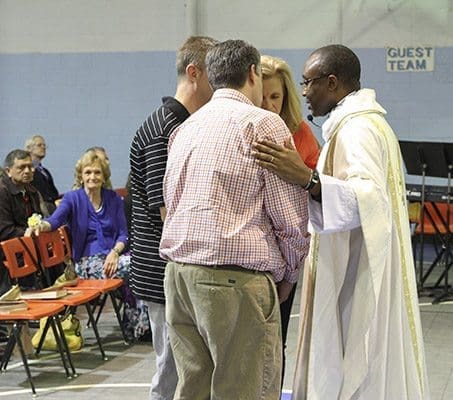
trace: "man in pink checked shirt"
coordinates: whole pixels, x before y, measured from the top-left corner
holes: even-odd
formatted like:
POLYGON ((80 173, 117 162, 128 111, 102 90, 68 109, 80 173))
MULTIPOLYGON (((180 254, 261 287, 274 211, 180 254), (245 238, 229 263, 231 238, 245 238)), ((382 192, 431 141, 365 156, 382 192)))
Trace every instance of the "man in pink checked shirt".
POLYGON ((160 255, 168 261, 165 274, 166 316, 179 379, 174 399, 206 400, 211 399, 278 399, 280 394, 281 352, 279 301, 285 300, 298 276, 308 250, 309 238, 307 231, 307 199, 305 191, 299 186, 286 183, 274 174, 257 165, 252 156, 252 142, 264 138, 281 144, 291 136, 284 122, 274 113, 261 109, 262 87, 259 51, 241 40, 229 40, 219 44, 208 52, 206 60, 209 82, 215 92, 211 100, 183 123, 170 137, 168 162, 164 183, 164 198, 167 211, 160 248, 160 255))

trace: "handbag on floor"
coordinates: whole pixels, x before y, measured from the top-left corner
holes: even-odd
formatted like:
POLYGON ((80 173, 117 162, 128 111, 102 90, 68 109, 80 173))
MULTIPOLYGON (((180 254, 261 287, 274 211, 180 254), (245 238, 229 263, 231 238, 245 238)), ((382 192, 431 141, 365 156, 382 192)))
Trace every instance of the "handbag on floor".
POLYGON ((75 271, 75 266, 71 258, 66 258, 64 262, 65 266, 64 272, 56 279, 54 283, 51 287, 56 288, 76 286, 78 282, 78 277, 75 271))
MULTIPOLYGON (((83 338, 81 330, 81 325, 79 319, 73 314, 68 314, 61 322, 65 337, 70 351, 75 351, 80 349, 83 345, 83 338)), ((56 351, 58 350, 53 330, 49 327, 45 338, 42 347, 43 350, 56 351)), ((41 319, 39 328, 32 338, 32 344, 34 348, 38 347, 41 338, 47 321, 47 317, 41 319)))

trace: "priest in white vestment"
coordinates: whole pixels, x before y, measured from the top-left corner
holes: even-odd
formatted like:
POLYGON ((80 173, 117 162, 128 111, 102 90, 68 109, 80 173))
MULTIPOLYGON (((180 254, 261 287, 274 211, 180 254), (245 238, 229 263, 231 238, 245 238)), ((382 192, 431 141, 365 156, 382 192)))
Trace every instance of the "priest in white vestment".
POLYGON ((286 148, 265 141, 256 144, 258 163, 274 171, 286 180, 301 185, 311 192, 309 208, 312 237, 309 261, 304 272, 299 345, 292 400, 414 400, 430 398, 428 385, 408 219, 404 178, 398 141, 384 117, 386 111, 375 101, 375 92, 370 89, 360 89, 360 62, 352 50, 340 45, 330 45, 314 51, 305 64, 303 92, 313 116, 329 115, 321 128, 325 142, 316 170, 311 170, 299 159, 290 142, 286 148))

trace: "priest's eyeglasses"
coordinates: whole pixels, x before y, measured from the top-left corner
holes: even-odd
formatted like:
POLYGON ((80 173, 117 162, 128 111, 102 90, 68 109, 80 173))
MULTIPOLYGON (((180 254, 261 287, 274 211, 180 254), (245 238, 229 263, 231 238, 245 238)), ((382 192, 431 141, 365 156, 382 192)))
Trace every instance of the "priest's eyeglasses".
POLYGON ((300 84, 304 89, 308 87, 310 84, 311 83, 315 81, 329 76, 331 74, 324 74, 317 77, 312 78, 303 80, 300 84))

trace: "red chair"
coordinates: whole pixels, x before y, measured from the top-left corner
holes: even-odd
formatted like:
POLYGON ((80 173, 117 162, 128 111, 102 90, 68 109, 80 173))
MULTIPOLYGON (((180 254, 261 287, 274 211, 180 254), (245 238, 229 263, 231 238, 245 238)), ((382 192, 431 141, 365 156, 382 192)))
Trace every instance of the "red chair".
MULTIPOLYGON (((43 232, 35 239, 39 254, 42 268, 49 268, 58 265, 71 259, 72 255, 72 251, 69 236, 66 227, 60 227, 59 229, 49 232, 43 232)), ((123 279, 117 278, 111 279, 79 279, 77 284, 73 289, 80 290, 95 290, 101 293, 99 301, 99 310, 95 322, 97 324, 107 299, 110 298, 124 340, 127 344, 127 338, 123 328, 122 320, 120 311, 120 307, 115 296, 115 292, 123 285, 123 279)))
MULTIPOLYGON (((76 286, 75 287, 67 288, 68 292, 67 296, 57 299, 52 299, 53 302, 64 305, 66 309, 66 312, 74 313, 78 306, 85 306, 89 320, 92 325, 93 329, 100 352, 103 359, 107 359, 104 352, 94 316, 92 310, 91 302, 97 301, 101 294, 101 292, 95 289, 90 289, 78 290, 76 286)), ((43 272, 38 267, 44 267, 44 264, 39 263, 35 247, 35 244, 32 238, 19 238, 25 246, 28 262, 34 265, 37 270, 43 272)), ((38 355, 40 351, 50 325, 50 321, 48 320, 44 328, 42 337, 36 351, 38 355)), ((52 267, 58 264, 52 262, 52 267)), ((45 300, 34 300, 37 301, 48 301, 47 299, 45 300)))
POLYGON ((44 303, 40 302, 28 301, 28 310, 13 312, 10 314, 0 314, 0 322, 6 324, 12 324, 12 335, 9 340, 2 361, 0 365, 2 370, 6 370, 7 365, 12 353, 15 344, 17 343, 19 348, 22 360, 33 395, 36 395, 35 386, 33 382, 27 358, 21 338, 21 331, 23 326, 29 322, 38 320, 47 316, 56 339, 56 341, 65 371, 67 378, 76 377, 77 375, 72 362, 69 349, 63 333, 63 329, 60 322, 59 315, 64 309, 64 305, 49 301, 44 303), (67 363, 72 371, 72 375, 70 374, 67 363))
POLYGON ((118 188, 114 189, 116 193, 120 195, 123 199, 127 196, 128 192, 127 188, 123 187, 124 188, 118 188))
MULTIPOLYGON (((438 234, 443 235, 453 232, 453 221, 448 221, 448 204, 444 203, 439 203, 425 202, 425 208, 423 229, 424 235, 434 235, 438 234)), ((421 215, 421 210, 416 231, 417 234, 420 234, 422 230, 421 215)), ((450 212, 452 207, 450 204, 450 212)))
MULTIPOLYGON (((21 338, 21 331, 24 325, 29 322, 38 320, 48 316, 49 325, 52 329, 55 337, 57 345, 67 377, 77 376, 75 369, 72 362, 71 356, 60 321, 59 315, 66 307, 62 304, 51 300, 45 302, 27 301, 27 310, 14 311, 9 314, 0 314, 0 323, 10 325, 12 325, 12 334, 9 338, 3 357, 0 363, 0 371, 5 371, 15 345, 18 345, 23 363, 33 395, 37 395, 35 388, 21 338), (72 375, 70 374, 68 366, 72 369, 72 375)), ((32 239, 24 237, 11 239, 0 243, 5 257, 4 263, 8 270, 11 280, 17 284, 17 279, 37 273, 36 263, 32 259, 37 256, 32 239)))

